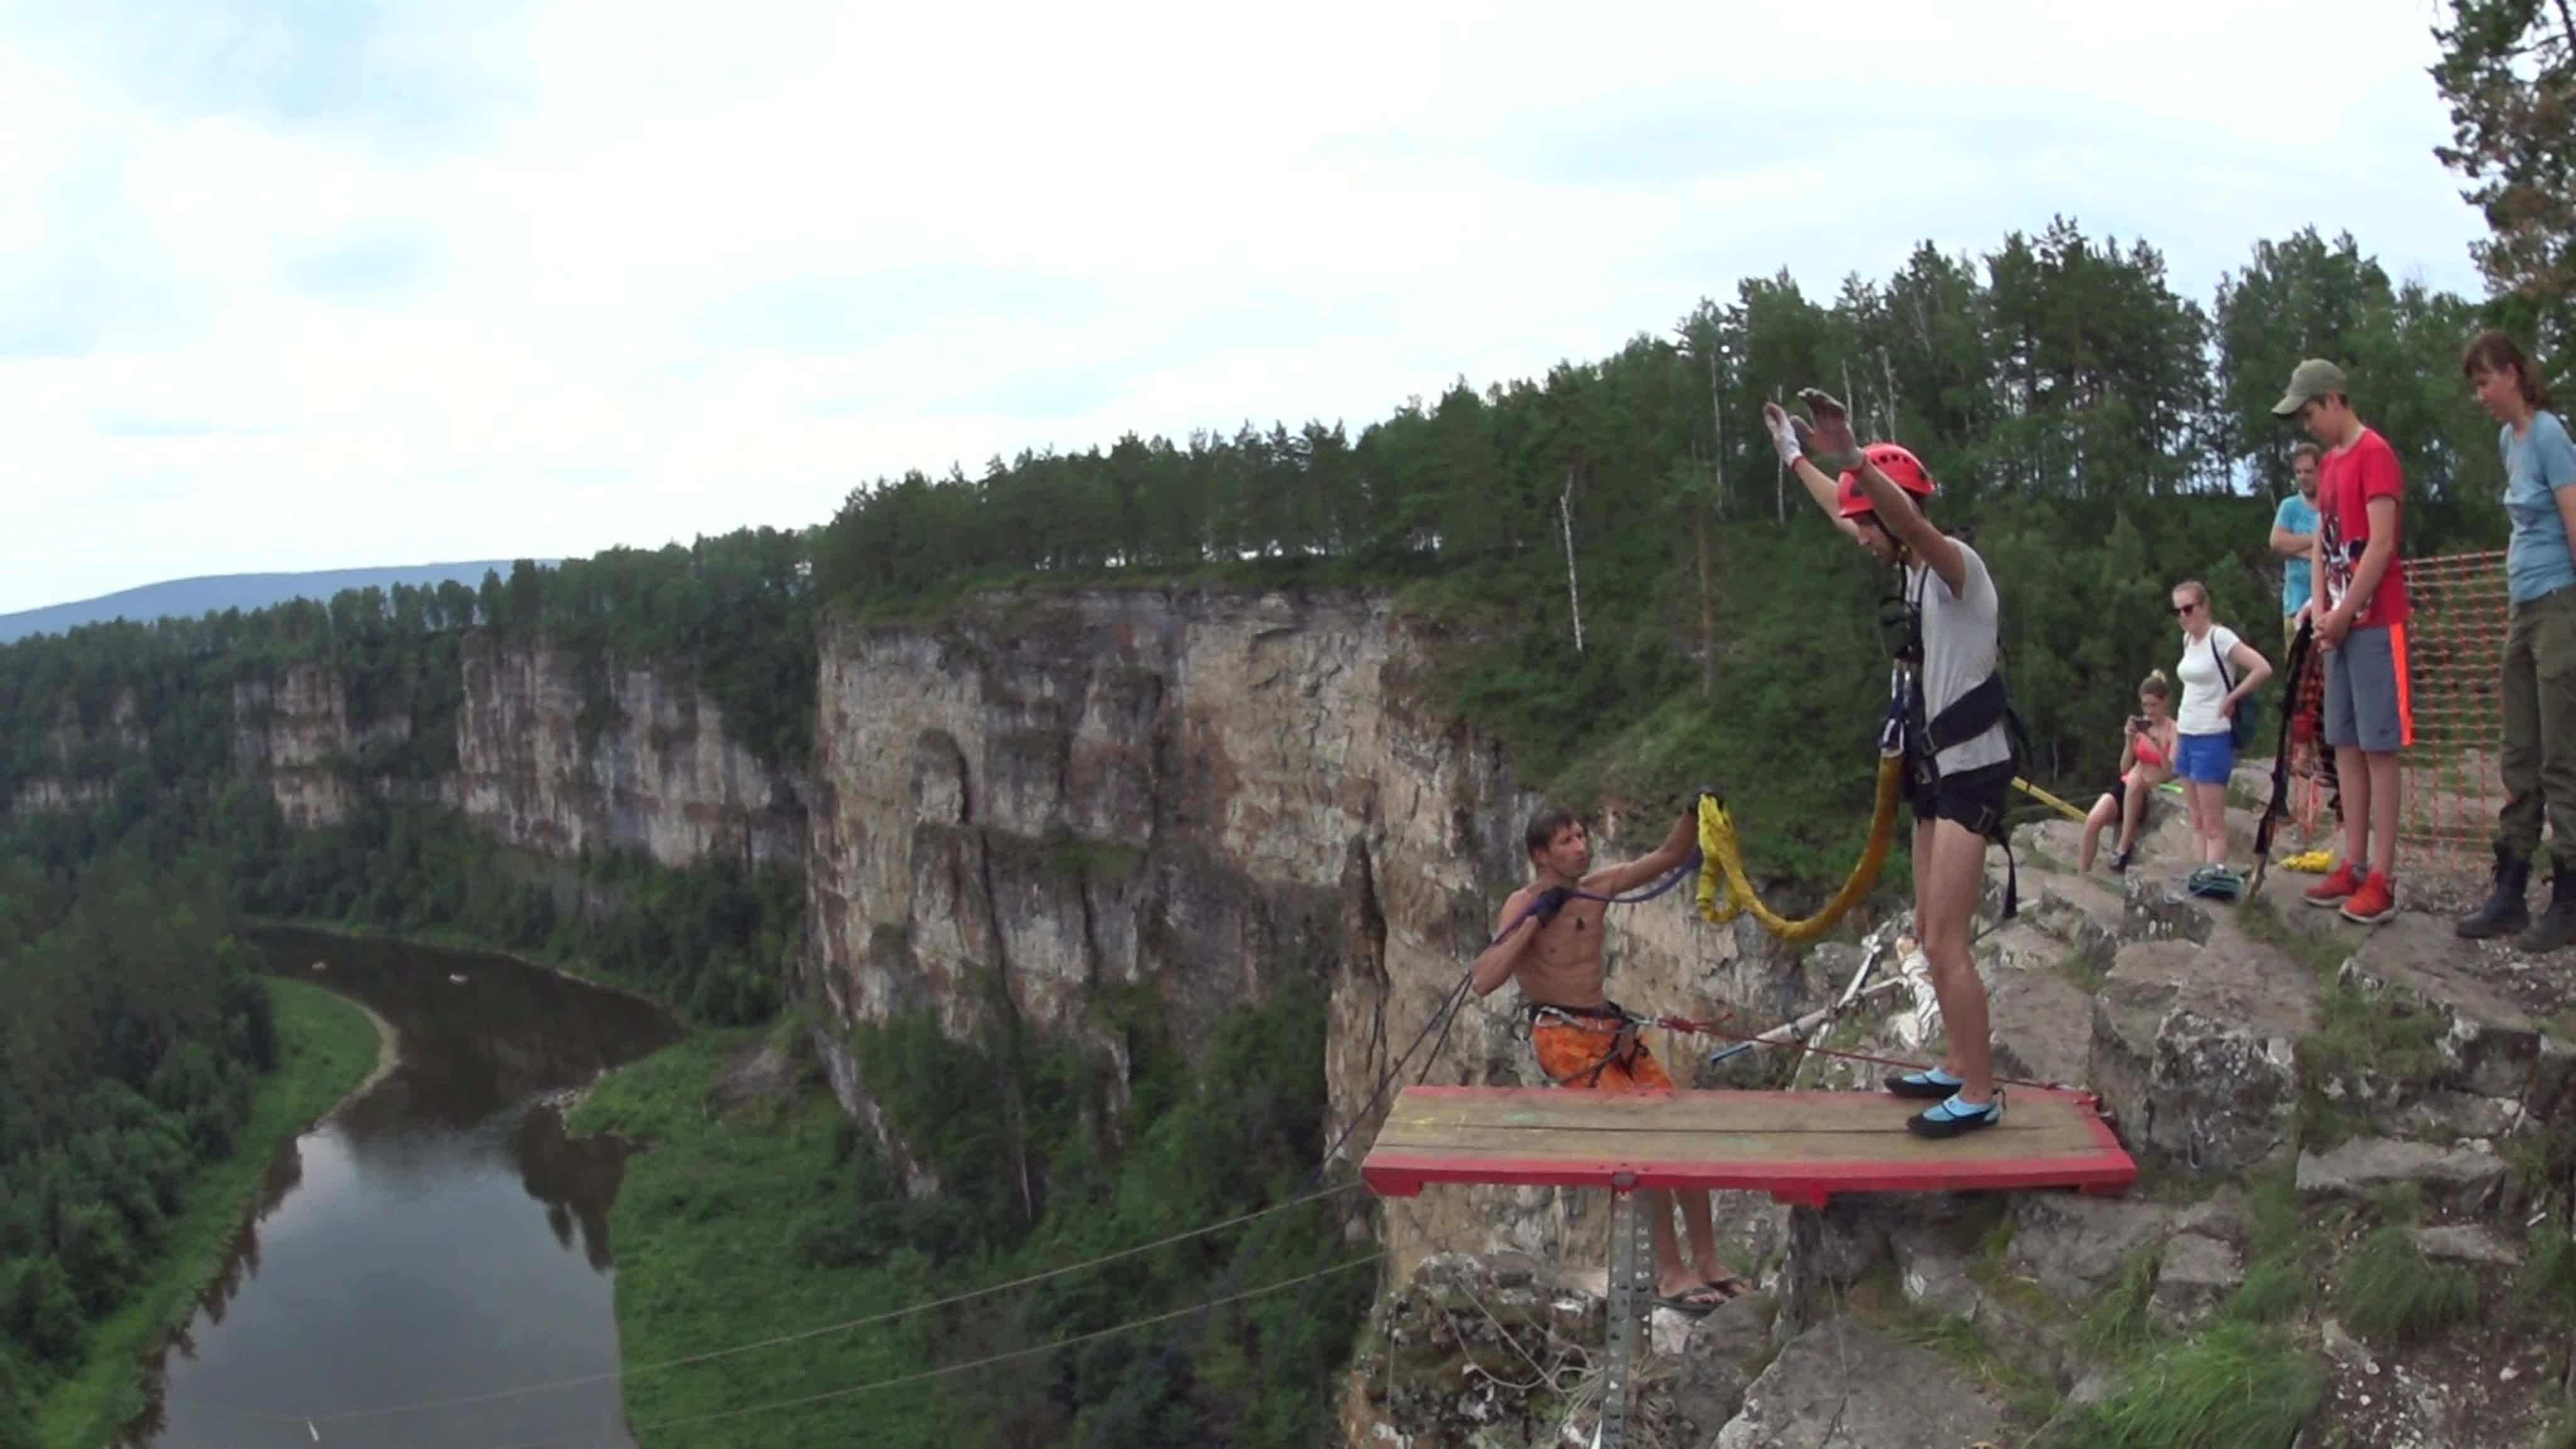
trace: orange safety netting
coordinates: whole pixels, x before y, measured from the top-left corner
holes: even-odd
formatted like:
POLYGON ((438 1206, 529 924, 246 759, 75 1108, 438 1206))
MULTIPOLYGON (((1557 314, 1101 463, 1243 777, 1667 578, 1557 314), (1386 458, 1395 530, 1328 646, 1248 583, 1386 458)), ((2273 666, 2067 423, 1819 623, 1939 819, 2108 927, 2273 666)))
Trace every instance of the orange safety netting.
MULTIPOLYGON (((2503 724, 2499 688, 2508 609, 2504 553, 2497 551, 2404 560, 2412 609, 2406 631, 2408 693, 2414 732, 2403 759, 2399 870, 2476 871, 2486 868, 2497 813, 2504 799, 2499 760, 2503 724)), ((2335 849, 2337 783, 2330 754, 2321 748, 2322 669, 2311 666, 2294 685, 2291 810, 2297 825, 2316 843, 2335 849)))

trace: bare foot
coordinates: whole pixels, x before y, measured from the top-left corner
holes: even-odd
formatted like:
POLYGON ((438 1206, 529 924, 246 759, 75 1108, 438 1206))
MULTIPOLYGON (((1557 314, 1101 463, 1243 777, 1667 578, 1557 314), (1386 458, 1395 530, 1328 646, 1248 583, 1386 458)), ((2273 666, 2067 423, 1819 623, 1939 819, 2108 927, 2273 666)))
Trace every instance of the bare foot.
POLYGON ((1705 1280, 1665 1278, 1658 1286, 1658 1305, 1693 1315, 1703 1314, 1752 1289, 1749 1280, 1721 1272, 1709 1275, 1705 1280))

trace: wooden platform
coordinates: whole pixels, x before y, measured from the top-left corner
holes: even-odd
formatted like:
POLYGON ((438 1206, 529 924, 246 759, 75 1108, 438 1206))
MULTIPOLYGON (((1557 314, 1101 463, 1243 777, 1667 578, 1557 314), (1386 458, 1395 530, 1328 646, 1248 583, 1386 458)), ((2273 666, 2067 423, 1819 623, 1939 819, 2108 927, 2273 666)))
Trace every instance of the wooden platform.
POLYGON ((1785 1202, 1820 1206, 1834 1193, 2075 1188, 2098 1194, 2118 1194, 2133 1185, 2137 1169, 2087 1098, 2071 1093, 2009 1088, 2003 1122, 1946 1142, 1917 1138, 1904 1125, 1924 1104, 1866 1091, 1610 1093, 1560 1089, 1414 1086, 1401 1091, 1361 1168, 1364 1180, 1379 1196, 1413 1196, 1427 1183, 1757 1190, 1785 1202))

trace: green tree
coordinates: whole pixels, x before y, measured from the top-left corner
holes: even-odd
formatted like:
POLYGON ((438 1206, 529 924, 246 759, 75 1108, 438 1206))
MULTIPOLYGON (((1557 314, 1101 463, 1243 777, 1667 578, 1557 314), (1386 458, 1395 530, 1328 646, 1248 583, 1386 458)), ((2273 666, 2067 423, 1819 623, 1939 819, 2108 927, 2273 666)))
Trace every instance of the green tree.
POLYGON ((2434 153, 2471 182, 2462 195, 2483 211, 2493 235, 2471 248, 2506 320, 2536 343, 2543 356, 2565 357, 2576 344, 2576 12, 2566 0, 2451 0, 2448 23, 2433 27, 2442 55, 2431 71, 2453 120, 2453 139, 2434 153))

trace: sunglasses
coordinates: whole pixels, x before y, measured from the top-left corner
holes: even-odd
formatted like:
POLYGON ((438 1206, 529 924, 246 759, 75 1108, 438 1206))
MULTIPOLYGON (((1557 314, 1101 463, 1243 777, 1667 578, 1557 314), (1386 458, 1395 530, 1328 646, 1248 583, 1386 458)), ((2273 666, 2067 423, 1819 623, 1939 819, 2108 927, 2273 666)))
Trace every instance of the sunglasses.
POLYGON ((2177 616, 2186 615, 2202 606, 2199 601, 2188 603, 2173 605, 2170 611, 2177 616))

